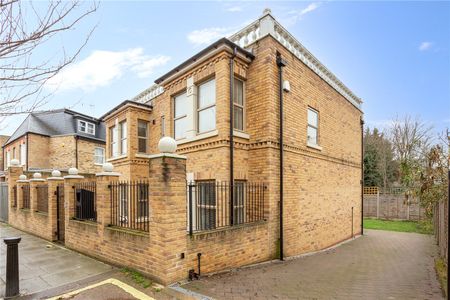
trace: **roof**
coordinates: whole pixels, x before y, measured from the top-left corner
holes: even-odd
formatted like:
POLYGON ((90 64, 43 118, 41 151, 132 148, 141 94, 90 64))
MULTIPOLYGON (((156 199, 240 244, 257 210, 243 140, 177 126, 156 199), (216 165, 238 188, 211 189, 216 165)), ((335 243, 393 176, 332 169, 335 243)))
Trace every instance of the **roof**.
POLYGON ((221 38, 221 39, 210 45, 199 52, 176 67, 171 70, 154 81, 157 84, 159 84, 165 80, 191 64, 195 62, 201 57, 211 51, 216 49, 222 45, 226 45, 232 48, 232 49, 236 48, 237 52, 242 54, 248 58, 253 59, 256 57, 252 53, 248 51, 226 38, 221 38))
POLYGON ((106 113, 102 116, 99 118, 102 120, 107 116, 118 110, 122 107, 128 104, 148 109, 152 109, 153 108, 151 105, 143 103, 130 100, 126 100, 124 101, 106 113))
POLYGON ((27 117, 6 142, 5 145, 9 144, 27 133, 33 133, 47 136, 66 135, 72 134, 86 138, 104 141, 106 140, 106 132, 104 124, 99 119, 67 109, 58 109, 56 110, 43 111, 30 113, 27 117), (95 135, 92 135, 77 131, 77 120, 84 120, 96 124, 95 135))

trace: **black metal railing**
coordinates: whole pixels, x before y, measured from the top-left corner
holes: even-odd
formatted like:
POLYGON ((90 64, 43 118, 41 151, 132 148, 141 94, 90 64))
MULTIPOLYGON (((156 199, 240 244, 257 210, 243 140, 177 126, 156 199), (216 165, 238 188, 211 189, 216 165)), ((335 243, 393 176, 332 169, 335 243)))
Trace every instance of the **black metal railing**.
POLYGON ((75 219, 82 220, 95 221, 97 220, 96 197, 96 182, 84 182, 82 183, 77 183, 74 187, 75 191, 75 195, 74 199, 75 203, 75 219))
POLYGON ((24 209, 30 209, 30 186, 27 184, 22 186, 22 200, 23 198, 22 207, 24 209))
POLYGON ((110 192, 111 206, 111 225, 136 230, 145 231, 149 231, 149 183, 146 181, 119 181, 115 182, 111 182, 109 186, 111 193, 110 192))
POLYGON ((14 185, 12 189, 12 207, 17 207, 17 185, 14 185))
POLYGON ((41 212, 48 213, 48 185, 46 184, 36 185, 37 195, 37 211, 41 212))
POLYGON ((204 181, 188 182, 187 186, 188 212, 188 229, 190 234, 196 231, 202 231, 243 224, 257 222, 265 219, 265 213, 264 209, 265 201, 266 185, 262 183, 255 183, 242 180, 236 180, 231 186, 229 182, 217 182, 213 180, 206 180, 204 181), (230 196, 232 192, 233 197, 230 196))

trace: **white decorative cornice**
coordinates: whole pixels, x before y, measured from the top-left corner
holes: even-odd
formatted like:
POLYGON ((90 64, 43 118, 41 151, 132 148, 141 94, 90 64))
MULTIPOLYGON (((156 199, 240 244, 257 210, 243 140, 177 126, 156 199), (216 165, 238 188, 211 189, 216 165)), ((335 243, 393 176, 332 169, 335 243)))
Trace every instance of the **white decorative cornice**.
POLYGON ((235 43, 244 48, 249 48, 252 44, 268 35, 270 35, 278 41, 313 71, 331 86, 351 103, 359 109, 361 109, 362 100, 358 97, 347 87, 330 71, 295 38, 279 23, 275 19, 271 14, 270 10, 266 9, 261 17, 230 37, 230 40, 235 43))
POLYGON ((145 90, 133 98, 132 97, 132 101, 138 102, 141 103, 147 103, 151 100, 164 92, 164 88, 156 83, 149 88, 145 90))

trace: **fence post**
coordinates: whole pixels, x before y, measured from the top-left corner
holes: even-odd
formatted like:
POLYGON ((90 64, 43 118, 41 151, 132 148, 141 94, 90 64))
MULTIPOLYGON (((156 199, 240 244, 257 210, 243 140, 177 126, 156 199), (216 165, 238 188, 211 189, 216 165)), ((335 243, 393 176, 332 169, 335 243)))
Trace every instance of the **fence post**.
POLYGON ((45 182, 45 181, 40 173, 34 173, 32 179, 30 179, 30 212, 33 213, 37 211, 38 209, 37 203, 38 199, 37 186, 45 182))
POLYGON ((175 154, 176 148, 176 141, 169 137, 163 137, 160 141, 158 147, 161 153, 155 155, 151 155, 149 159, 149 179, 150 201, 150 240, 156 245, 161 245, 161 247, 155 247, 154 257, 158 260, 155 263, 155 272, 164 285, 180 278, 187 277, 188 273, 185 263, 191 266, 197 265, 197 252, 187 253, 187 220, 186 165, 186 157, 175 154), (173 255, 167 255, 168 248, 173 255))
POLYGON ((74 185, 82 181, 84 177, 78 174, 78 170, 75 168, 69 168, 67 176, 64 176, 64 196, 65 218, 65 232, 67 232, 67 228, 69 224, 69 220, 75 216, 75 204, 74 206, 75 198, 75 192, 74 185))
POLYGON ((10 238, 5 238, 3 242, 7 245, 6 262, 6 276, 5 297, 10 298, 19 295, 19 258, 18 245, 21 240, 21 237, 14 237, 10 238))
POLYGON ((111 195, 110 182, 118 180, 121 174, 113 171, 113 165, 110 163, 104 163, 102 172, 96 174, 96 190, 97 216, 97 220, 102 226, 102 228, 111 224, 111 195))
POLYGON ((378 188, 377 193, 377 201, 376 199, 377 203, 376 201, 377 205, 377 219, 379 219, 380 207, 379 209, 380 201, 380 193, 378 188))
MULTIPOLYGON (((19 167, 19 163, 16 159, 12 159, 14 160, 11 160, 11 165, 8 169, 8 200, 8 204, 9 216, 11 219, 11 211, 14 210, 18 209, 19 207, 18 203, 16 208, 13 208, 12 205, 13 197, 14 193, 13 188, 16 183, 19 179, 20 177, 23 173, 23 169, 20 165, 19 167)), ((17 184, 17 202, 18 202, 19 196, 19 189, 17 184)))
POLYGON ((52 236, 52 240, 57 240, 58 236, 57 227, 57 221, 58 223, 57 216, 57 189, 59 184, 63 182, 64 178, 61 176, 61 172, 57 170, 53 170, 51 174, 52 176, 47 179, 48 185, 48 209, 49 225, 52 236))

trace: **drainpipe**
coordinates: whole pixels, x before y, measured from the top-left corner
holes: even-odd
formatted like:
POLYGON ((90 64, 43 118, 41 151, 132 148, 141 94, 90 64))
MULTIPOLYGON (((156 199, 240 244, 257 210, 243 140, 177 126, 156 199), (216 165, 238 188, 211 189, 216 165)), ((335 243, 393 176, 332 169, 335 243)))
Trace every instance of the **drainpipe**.
POLYGON ((364 234, 363 221, 364 207, 363 209, 364 197, 363 191, 364 187, 364 121, 362 117, 360 117, 361 133, 361 181, 360 179, 361 187, 361 235, 363 235, 364 234))
POLYGON ((234 60, 236 56, 237 50, 235 46, 232 55, 230 59, 230 104, 229 102, 230 110, 230 149, 229 147, 230 153, 230 175, 229 173, 230 181, 230 225, 233 226, 234 216, 234 194, 233 190, 234 184, 234 165, 233 161, 234 157, 234 136, 233 132, 234 126, 233 121, 234 99, 234 60))
POLYGON ((279 161, 280 169, 280 180, 279 184, 280 188, 280 193, 279 216, 279 235, 280 255, 279 259, 283 261, 284 260, 283 237, 283 188, 284 190, 283 181, 284 170, 283 159, 284 155, 283 134, 283 117, 284 119, 283 110, 283 68, 288 64, 283 58, 282 60, 281 54, 277 51, 276 62, 278 67, 279 73, 279 112, 280 116, 279 123, 279 155, 280 163, 279 161))

